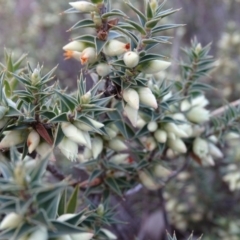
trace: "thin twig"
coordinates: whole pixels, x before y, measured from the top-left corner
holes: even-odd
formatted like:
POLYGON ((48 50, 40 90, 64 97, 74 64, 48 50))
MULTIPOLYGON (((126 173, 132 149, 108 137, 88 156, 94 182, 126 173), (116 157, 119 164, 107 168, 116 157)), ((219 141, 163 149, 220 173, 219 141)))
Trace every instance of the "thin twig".
POLYGON ((223 114, 227 109, 228 111, 229 106, 234 107, 238 106, 239 104, 240 106, 240 99, 239 99, 237 100, 236 100, 230 103, 215 110, 211 112, 211 115, 212 117, 217 116, 223 114))

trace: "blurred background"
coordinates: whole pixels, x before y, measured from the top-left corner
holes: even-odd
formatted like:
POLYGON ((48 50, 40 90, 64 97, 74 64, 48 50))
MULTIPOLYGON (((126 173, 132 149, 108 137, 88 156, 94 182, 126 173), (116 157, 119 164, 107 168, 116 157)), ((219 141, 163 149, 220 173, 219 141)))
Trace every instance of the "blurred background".
MULTIPOLYGON (((227 167, 218 165, 214 168, 201 168, 189 167, 188 171, 180 174, 177 180, 173 180, 163 191, 150 192, 144 188, 135 193, 127 196, 125 200, 113 198, 113 205, 118 203, 118 218, 130 224, 120 224, 113 226, 113 230, 118 234, 118 239, 158 240, 165 239, 165 228, 169 231, 176 230, 179 239, 186 239, 193 230, 196 236, 205 235, 202 239, 240 240, 240 222, 239 217, 240 209, 239 205, 240 193, 238 189, 230 190, 228 185, 222 180, 223 176, 232 171, 238 173, 240 157, 239 141, 228 143, 233 147, 226 154, 227 167)), ((217 60, 217 66, 210 77, 202 80, 209 83, 214 87, 208 94, 212 108, 219 107, 227 101, 232 101, 238 99, 240 95, 240 0, 169 0, 164 8, 182 8, 179 12, 164 19, 161 23, 183 23, 187 25, 176 30, 167 31, 166 35, 174 36, 173 42, 171 46, 160 45, 157 50, 172 58, 173 64, 170 74, 172 78, 178 79, 178 69, 177 60, 182 58, 181 47, 189 46, 192 38, 196 37, 203 46, 211 42, 212 46, 211 53, 217 60)), ((60 15, 61 12, 69 8, 68 1, 64 0, 51 1, 45 0, 0 0, 0 59, 4 59, 4 47, 13 52, 16 58, 24 53, 28 53, 28 61, 34 64, 40 63, 45 65, 46 71, 59 64, 57 75, 63 87, 68 86, 71 91, 76 85, 76 80, 81 68, 79 62, 72 60, 64 61, 62 47, 73 37, 84 33, 84 31, 72 33, 65 31, 84 16, 80 14, 74 14, 60 15)), ((115 8, 120 8, 131 17, 136 18, 120 1, 112 1, 115 8)), ((139 9, 144 8, 141 0, 131 0, 139 9)), ((239 173, 236 178, 239 182, 239 173)))

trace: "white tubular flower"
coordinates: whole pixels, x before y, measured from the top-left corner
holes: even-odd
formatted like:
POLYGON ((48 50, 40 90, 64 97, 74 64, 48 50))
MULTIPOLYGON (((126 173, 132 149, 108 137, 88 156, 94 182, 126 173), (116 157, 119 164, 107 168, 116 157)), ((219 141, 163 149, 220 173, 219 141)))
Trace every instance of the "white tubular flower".
POLYGON ((164 130, 170 133, 172 132, 173 133, 178 137, 181 138, 188 137, 188 135, 185 131, 178 127, 179 126, 174 123, 170 122, 169 122, 167 123, 163 126, 163 128, 164 130))
POLYGON ((149 122, 147 126, 148 130, 151 132, 155 132, 157 130, 158 126, 157 122, 153 121, 151 122, 149 122))
MULTIPOLYGON (((74 124, 78 129, 85 131, 93 131, 94 129, 94 128, 82 122, 78 121, 74 121, 73 125, 74 124)), ((87 118, 96 129, 100 129, 100 128, 104 127, 104 124, 101 123, 93 119, 87 117, 87 118)))
POLYGON ((215 165, 215 163, 212 156, 210 155, 208 155, 200 160, 202 160, 202 165, 205 166, 210 166, 208 165, 213 166, 215 165))
POLYGON ((139 62, 139 56, 136 52, 130 51, 126 53, 125 53, 123 57, 123 60, 126 66, 130 68, 133 68, 137 66, 139 62))
POLYGON ((91 238, 95 235, 92 233, 85 232, 85 233, 72 234, 70 235, 72 240, 81 240, 79 239, 84 240, 88 240, 93 239, 91 238))
POLYGON ((37 147, 36 150, 36 151, 40 156, 41 157, 43 158, 44 157, 51 153, 50 158, 51 161, 55 161, 55 158, 52 151, 52 146, 45 142, 40 143, 37 147))
POLYGON ((122 164, 127 163, 128 157, 129 159, 129 154, 121 153, 123 154, 117 154, 111 157, 109 161, 114 163, 117 164, 122 164))
POLYGON ((126 104, 124 108, 124 112, 130 121, 134 128, 135 126, 136 128, 138 114, 138 110, 128 105, 130 104, 126 104))
POLYGON ((69 2, 70 5, 77 10, 81 12, 86 12, 86 13, 90 12, 97 11, 97 9, 96 5, 93 4, 86 1, 77 1, 75 2, 69 2))
POLYGON ((193 143, 193 150, 194 154, 195 154, 200 158, 202 159, 207 157, 207 156, 209 152, 209 145, 207 141, 206 140, 199 137, 195 139, 193 143))
POLYGON ((75 142, 71 140, 66 137, 65 136, 59 144, 58 147, 64 156, 65 156, 71 161, 76 161, 76 160, 78 153, 78 144, 75 142))
POLYGON ((221 150, 216 146, 212 143, 208 143, 209 150, 209 154, 214 158, 223 158, 223 154, 221 150))
POLYGON ((28 238, 28 240, 48 240, 48 233, 47 228, 40 226, 38 226, 38 229, 32 233, 30 235, 28 238))
POLYGON ((32 130, 29 134, 27 140, 28 151, 30 154, 36 149, 40 142, 40 135, 34 130, 32 130))
POLYGON ((179 153, 186 153, 187 151, 187 149, 185 143, 179 138, 174 139, 176 140, 170 139, 168 139, 167 143, 170 148, 174 151, 178 152, 179 153))
POLYGON ((180 110, 184 112, 185 111, 189 110, 190 109, 192 105, 191 104, 188 100, 184 99, 186 100, 183 100, 180 104, 180 110))
POLYGON ((195 123, 199 124, 209 120, 210 116, 209 111, 201 107, 194 107, 190 109, 186 114, 187 119, 192 122, 195 123))
POLYGON ((99 63, 96 67, 96 71, 99 76, 104 77, 108 75, 111 71, 111 68, 109 64, 105 63, 99 63))
POLYGON ((0 122, 0 129, 1 129, 5 126, 8 121, 8 118, 5 117, 1 119, 0 122))
POLYGON ((95 48, 91 47, 86 47, 88 48, 84 49, 81 55, 80 60, 82 65, 88 64, 92 64, 93 63, 97 60, 97 56, 95 48))
POLYGON ((62 49, 66 51, 68 50, 73 51, 82 52, 86 47, 86 43, 79 41, 73 41, 65 45, 62 49))
POLYGON ((137 128, 141 128, 146 125, 146 120, 145 122, 142 118, 138 117, 137 120, 136 126, 137 128))
POLYGON ((19 215, 13 212, 8 214, 7 214, 1 222, 0 225, 0 230, 11 229, 17 228, 22 222, 23 220, 22 216, 19 215))
POLYGON ((117 138, 114 139, 110 140, 112 141, 109 141, 108 147, 109 145, 109 148, 113 150, 118 152, 119 151, 123 151, 128 150, 128 148, 126 144, 121 140, 117 138))
POLYGON ((161 143, 165 143, 167 140, 167 135, 166 131, 159 129, 158 130, 154 132, 154 136, 157 141, 161 143))
POLYGON ((127 88, 129 89, 124 89, 123 92, 123 97, 126 102, 127 102, 129 106, 133 108, 138 110, 139 108, 139 96, 136 90, 135 90, 131 88, 127 88))
POLYGON ((155 109, 159 106, 158 105, 156 99, 151 90, 147 87, 140 87, 139 89, 138 87, 139 98, 140 102, 146 105, 155 109))
POLYGON ((178 137, 172 132, 167 132, 167 137, 170 139, 174 140, 178 137))
POLYGON ((146 74, 153 74, 166 69, 171 65, 171 62, 169 62, 161 60, 152 60, 148 62, 141 66, 141 71, 146 74))
POLYGON ((0 149, 7 148, 9 148, 16 145, 23 143, 25 139, 27 132, 24 130, 15 130, 7 132, 7 133, 1 141, 0 144, 0 149))
POLYGON ((82 54, 81 52, 69 50, 65 50, 64 54, 62 55, 66 58, 64 58, 65 60, 73 58, 79 61, 81 61, 80 59, 82 54))
POLYGON ((159 189, 161 186, 161 185, 156 183, 152 177, 151 177, 143 171, 139 171, 138 174, 139 178, 141 182, 147 189, 155 191, 153 190, 155 190, 159 189))
POLYGON ((107 237, 108 239, 113 240, 117 239, 117 236, 115 235, 107 229, 103 228, 101 228, 100 231, 104 233, 107 237))
POLYGON ((209 104, 209 102, 204 95, 200 95, 196 97, 191 100, 191 104, 192 106, 196 106, 204 108, 205 106, 209 104))
POLYGON ((96 159, 101 152, 102 152, 103 148, 103 141, 101 137, 94 137, 93 141, 92 142, 92 151, 94 159, 96 159))
POLYGON ((104 138, 109 140, 115 138, 116 137, 118 133, 113 129, 109 127, 105 127, 106 133, 107 131, 108 136, 104 136, 104 138))
POLYGON ((106 55, 111 57, 115 56, 119 56, 126 52, 130 50, 130 43, 124 43, 114 39, 112 40, 111 40, 104 46, 103 51, 105 55, 106 53, 106 55))
POLYGON ((154 138, 152 137, 148 137, 144 143, 145 146, 148 151, 150 151, 154 150, 157 146, 157 144, 154 138))
POLYGON ((81 145, 87 146, 87 143, 85 138, 82 132, 82 131, 77 128, 72 124, 68 122, 64 122, 61 124, 62 130, 63 132, 66 137, 75 142, 81 145))
POLYGON ((170 176, 171 172, 171 171, 159 164, 157 164, 154 168, 154 175, 159 178, 165 178, 170 176))

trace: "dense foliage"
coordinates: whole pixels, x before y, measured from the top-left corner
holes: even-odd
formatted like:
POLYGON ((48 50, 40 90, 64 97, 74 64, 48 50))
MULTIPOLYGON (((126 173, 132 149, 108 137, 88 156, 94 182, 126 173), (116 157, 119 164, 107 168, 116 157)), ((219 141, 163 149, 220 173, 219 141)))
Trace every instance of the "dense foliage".
MULTIPOLYGON (((63 47, 65 59, 75 59, 82 68, 77 81, 77 89, 71 92, 61 87, 61 82, 54 77, 57 67, 49 71, 39 64, 35 65, 29 62, 24 66, 26 54, 16 60, 11 52, 5 49, 5 60, 1 63, 0 86, 0 121, 1 135, 0 148, 2 152, 0 164, 0 207, 2 215, 0 239, 42 240, 85 239, 117 239, 116 235, 105 227, 123 223, 115 218, 115 208, 112 203, 112 196, 127 198, 144 188, 159 193, 170 223, 165 222, 165 228, 170 231, 169 224, 180 232, 198 229, 200 235, 208 230, 204 221, 220 225, 226 223, 220 219, 215 222, 214 215, 208 208, 207 199, 202 198, 198 190, 205 187, 204 191, 212 191, 205 184, 213 179, 201 179, 201 173, 217 169, 217 178, 216 190, 224 187, 233 192, 240 188, 237 164, 233 163, 230 156, 234 150, 234 143, 239 140, 239 110, 234 103, 211 112, 207 108, 209 101, 204 93, 212 88, 203 81, 215 66, 215 61, 209 54, 211 45, 202 46, 195 38, 192 42, 191 47, 183 49, 184 56, 178 63, 181 74, 177 80, 170 77, 165 78, 163 73, 171 64, 172 59, 158 52, 158 47, 170 44, 172 36, 165 36, 167 30, 182 27, 182 24, 168 24, 165 19, 180 9, 164 9, 166 0, 161 3, 155 0, 144 1, 144 12, 139 10, 129 1, 124 1, 125 6, 135 13, 139 20, 131 20, 121 9, 112 9, 110 0, 92 0, 91 2, 83 1, 70 2, 71 7, 61 15, 85 13, 87 17, 79 20, 69 30, 79 34, 63 47), (66 173, 60 171, 63 157, 69 160, 66 173), (176 186, 169 183, 175 178, 179 179, 176 186), (187 199, 178 192, 186 192, 187 199), (231 151, 222 151, 230 147, 231 151), (202 227, 196 227, 200 222, 202 227)), ((227 231, 216 231, 213 226, 213 235, 223 239, 237 236, 236 226, 229 236, 227 231)), ((169 239, 176 239, 175 233, 165 235, 169 239)), ((224 198, 219 195, 211 198, 224 198)))

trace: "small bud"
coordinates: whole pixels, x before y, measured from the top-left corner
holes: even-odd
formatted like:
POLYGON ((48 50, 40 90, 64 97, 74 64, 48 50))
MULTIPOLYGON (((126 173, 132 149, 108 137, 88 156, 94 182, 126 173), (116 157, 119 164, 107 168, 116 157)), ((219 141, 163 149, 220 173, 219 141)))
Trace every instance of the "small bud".
POLYGON ((108 147, 109 145, 109 148, 113 150, 118 152, 119 151, 124 151, 128 150, 128 148, 126 144, 121 140, 117 138, 114 139, 110 140, 112 141, 109 141, 108 147))
POLYGON ((47 144, 49 143, 43 142, 41 143, 37 146, 36 151, 40 156, 42 158, 46 156, 51 153, 50 158, 51 161, 55 161, 55 158, 53 154, 51 145, 47 144))
POLYGON ((170 176, 171 175, 171 171, 159 164, 157 164, 154 168, 154 173, 156 177, 161 178, 166 178, 170 176))
POLYGON ((126 104, 124 108, 124 112, 125 114, 128 118, 133 126, 134 127, 136 127, 137 120, 138 114, 138 110, 128 105, 130 104, 126 104))
POLYGON ((76 161, 77 156, 78 152, 78 144, 75 142, 71 140, 66 137, 65 136, 59 144, 58 147, 64 156, 65 156, 71 161, 76 161))
POLYGON ((199 42, 195 48, 195 53, 198 55, 202 50, 201 42, 200 44, 199 42))
POLYGON ((27 140, 28 152, 31 154, 36 148, 39 145, 40 141, 40 137, 38 133, 34 130, 32 130, 29 134, 27 140))
POLYGON ((38 226, 38 229, 32 233, 30 235, 28 238, 28 240, 48 240, 48 232, 46 228, 41 226, 38 226))
POLYGON ((123 57, 123 60, 126 66, 130 68, 133 68, 137 66, 139 62, 139 56, 136 52, 130 51, 126 53, 125 53, 123 57))
POLYGON ((163 127, 165 131, 174 133, 177 137, 181 138, 188 137, 188 136, 185 131, 184 131, 180 128, 175 123, 169 122, 167 123, 166 123, 163 127))
POLYGON ((31 81, 33 86, 34 86, 40 83, 41 82, 41 78, 40 74, 39 69, 36 68, 36 70, 35 68, 31 76, 31 81))
POLYGON ((100 231, 104 233, 107 237, 108 239, 113 240, 117 239, 117 236, 115 235, 107 229, 103 228, 101 228, 100 231))
MULTIPOLYGON (((71 41, 71 42, 64 46, 63 49, 63 50, 67 51, 68 50, 75 52, 82 52, 87 46, 87 44, 83 42, 79 41, 71 41)), ((79 58, 80 60, 80 55, 79 58)))
POLYGON ((140 102, 146 105, 155 109, 159 106, 158 105, 156 99, 151 90, 147 87, 141 87, 139 88, 138 89, 138 90, 140 102))
POLYGON ((156 11, 158 7, 158 1, 156 0, 149 0, 150 5, 152 12, 156 12, 156 11))
POLYGON ((213 144, 212 143, 208 143, 209 150, 209 154, 214 158, 223 158, 223 154, 220 149, 213 144))
POLYGON ((170 147, 173 151, 175 151, 179 153, 186 153, 187 151, 187 149, 185 143, 179 138, 174 139, 176 140, 168 139, 167 143, 169 148, 170 147))
POLYGON ((65 50, 64 54, 63 54, 65 58, 64 59, 66 60, 72 58, 77 59, 75 60, 82 61, 80 60, 82 53, 81 52, 69 50, 65 50))
POLYGON ((208 142, 206 140, 199 137, 195 139, 193 143, 193 150, 194 154, 195 154, 200 158, 202 159, 207 157, 207 156, 209 152, 208 142))
POLYGON ((135 90, 131 88, 127 88, 129 89, 124 89, 123 92, 123 96, 124 100, 128 103, 129 106, 135 109, 139 109, 139 96, 136 90, 135 90))
POLYGON ((102 152, 103 148, 103 141, 101 137, 94 137, 92 143, 92 151, 94 159, 96 159, 101 152, 102 152))
POLYGON ((19 215, 13 212, 12 212, 8 214, 7 214, 1 222, 0 225, 0 230, 11 229, 17 228, 23 221, 23 220, 22 216, 19 215))
POLYGON ((0 144, 0 149, 9 148, 13 146, 15 146, 19 144, 23 143, 26 137, 27 132, 24 130, 14 130, 7 132, 7 133, 1 141, 0 144))
POLYGON ((69 2, 70 5, 77 10, 81 12, 86 12, 86 13, 94 11, 97 11, 97 9, 96 5, 93 4, 86 1, 77 1, 75 2, 69 2))
POLYGON ((213 166, 215 165, 215 163, 212 156, 210 155, 205 156, 207 157, 202 158, 202 164, 205 166, 210 166, 208 165, 213 166))
POLYGON ((146 125, 146 120, 145 122, 142 118, 138 117, 136 125, 137 128, 141 128, 146 125))
POLYGON ((148 62, 146 62, 142 65, 141 65, 140 69, 143 73, 148 74, 153 74, 166 69, 171 65, 171 62, 169 62, 161 60, 152 60, 148 62))
POLYGON ((201 107, 193 107, 193 108, 189 110, 186 114, 187 119, 192 122, 197 124, 202 123, 209 120, 210 117, 209 112, 209 111, 201 107))
POLYGON ((141 182, 147 189, 155 191, 156 190, 160 188, 161 186, 160 184, 156 183, 152 177, 149 177, 151 176, 147 174, 143 171, 139 171, 138 175, 141 182))
POLYGON ((149 122, 147 126, 147 127, 150 132, 154 132, 158 129, 158 125, 157 122, 153 121, 151 122, 149 122))
POLYGON ((154 138, 152 137, 148 137, 144 143, 145 146, 148 151, 150 151, 154 150, 157 146, 157 144, 154 138))
POLYGON ((111 57, 115 56, 119 56, 126 52, 130 50, 130 43, 124 43, 114 39, 109 41, 108 42, 103 49, 104 54, 106 54, 106 55, 111 57))
POLYGON ((158 130, 154 132, 154 136, 157 141, 161 143, 165 143, 167 140, 167 135, 166 131, 159 129, 158 130))
POLYGON ((97 59, 96 51, 95 48, 91 47, 86 47, 88 48, 84 49, 81 55, 80 60, 82 65, 89 64, 90 64, 94 63, 97 59))
POLYGON ((82 145, 86 146, 87 144, 87 143, 83 134, 82 135, 82 131, 77 128, 72 124, 68 122, 64 122, 61 124, 62 130, 63 132, 66 137, 75 142, 81 145, 82 145))
POLYGON ((104 77, 108 75, 111 71, 111 66, 110 68, 109 64, 105 63, 99 63, 96 67, 96 71, 99 76, 104 77))
POLYGON ((104 136, 105 139, 109 140, 115 138, 117 136, 117 132, 109 127, 105 127, 106 133, 107 131, 108 136, 104 136))
POLYGON ((109 161, 114 163, 118 165, 118 164, 122 164, 126 163, 128 158, 129 158, 129 154, 122 153, 124 154, 117 154, 111 157, 109 161))
POLYGON ((99 204, 97 210, 97 214, 101 216, 105 215, 104 214, 104 205, 103 204, 99 204))

